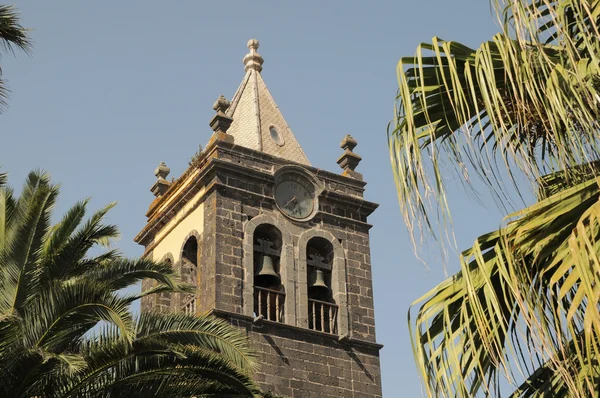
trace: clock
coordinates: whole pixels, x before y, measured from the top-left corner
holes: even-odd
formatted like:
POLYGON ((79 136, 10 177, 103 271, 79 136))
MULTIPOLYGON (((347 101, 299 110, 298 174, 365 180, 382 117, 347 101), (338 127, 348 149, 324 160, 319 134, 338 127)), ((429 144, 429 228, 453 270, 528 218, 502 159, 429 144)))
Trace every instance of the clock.
POLYGON ((314 182, 307 176, 292 169, 292 170, 279 174, 276 178, 275 190, 274 193, 277 206, 284 215, 295 220, 307 220, 316 213, 317 207, 317 190, 314 182))

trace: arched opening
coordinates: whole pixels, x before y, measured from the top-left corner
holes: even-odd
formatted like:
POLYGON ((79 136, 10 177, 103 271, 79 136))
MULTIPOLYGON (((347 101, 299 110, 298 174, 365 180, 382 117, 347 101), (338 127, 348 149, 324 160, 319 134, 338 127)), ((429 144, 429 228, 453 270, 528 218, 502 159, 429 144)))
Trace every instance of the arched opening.
POLYGON ((282 241, 281 232, 275 226, 268 224, 261 224, 255 229, 253 238, 254 292, 254 316, 277 322, 284 322, 284 312, 285 292, 282 284, 280 272, 282 241))
POLYGON ((337 333, 337 317, 338 307, 333 299, 332 280, 332 276, 334 253, 333 245, 327 239, 320 237, 313 237, 308 242, 306 248, 307 281, 308 309, 308 325, 310 329, 316 330, 328 333, 337 333))
MULTIPOLYGON (((197 286, 198 278, 198 243, 196 237, 191 236, 186 242, 182 250, 181 261, 181 281, 192 286, 197 286)), ((196 294, 185 294, 182 298, 182 310, 188 314, 195 314, 197 309, 196 300, 196 294)))

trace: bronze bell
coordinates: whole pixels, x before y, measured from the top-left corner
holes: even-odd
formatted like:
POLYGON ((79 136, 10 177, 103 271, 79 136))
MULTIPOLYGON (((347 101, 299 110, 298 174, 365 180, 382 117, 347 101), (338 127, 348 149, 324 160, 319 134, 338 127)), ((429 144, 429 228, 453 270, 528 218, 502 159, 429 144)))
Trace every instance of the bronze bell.
POLYGON ((316 291, 324 293, 329 293, 329 288, 326 283, 324 273, 322 269, 318 268, 313 268, 310 274, 308 287, 316 291))
POLYGON ((280 281, 279 274, 275 270, 274 263, 272 257, 265 255, 261 255, 259 258, 255 275, 257 282, 265 287, 267 287, 279 285, 280 281))

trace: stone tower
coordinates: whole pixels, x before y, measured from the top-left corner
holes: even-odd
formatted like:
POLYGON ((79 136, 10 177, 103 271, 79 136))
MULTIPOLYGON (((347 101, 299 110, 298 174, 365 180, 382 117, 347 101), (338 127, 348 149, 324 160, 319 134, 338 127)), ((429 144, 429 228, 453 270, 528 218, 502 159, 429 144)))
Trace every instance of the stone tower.
POLYGON ((269 92, 261 75, 263 59, 258 53, 259 41, 249 40, 250 51, 243 59, 246 73, 231 102, 221 96, 214 105, 216 114, 210 122, 213 133, 206 147, 195 156, 188 169, 174 182, 167 181, 168 167, 163 163, 154 171, 158 179, 151 189, 156 197, 147 212, 148 222, 134 240, 145 247, 145 255, 157 260, 169 260, 185 280, 197 286, 196 294, 164 294, 144 299, 141 310, 210 312, 245 330, 254 347, 261 355, 261 368, 254 377, 265 389, 286 397, 381 397, 379 350, 383 347, 376 343, 370 254, 368 217, 378 206, 362 198, 366 183, 355 169, 361 159, 353 150, 357 143, 349 134, 341 143, 343 151, 338 160, 343 172, 339 174, 312 167, 269 92))

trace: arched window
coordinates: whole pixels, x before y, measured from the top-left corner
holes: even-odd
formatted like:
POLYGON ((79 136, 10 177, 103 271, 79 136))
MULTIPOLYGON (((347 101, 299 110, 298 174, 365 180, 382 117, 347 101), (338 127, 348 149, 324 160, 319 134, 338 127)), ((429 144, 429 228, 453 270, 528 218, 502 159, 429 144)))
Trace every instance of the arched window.
POLYGON ((280 264, 282 245, 282 238, 281 233, 275 226, 268 224, 262 224, 255 229, 253 238, 254 292, 254 314, 257 318, 261 316, 265 319, 278 322, 284 322, 284 314, 285 292, 281 281, 280 268, 280 264))
MULTIPOLYGON (((198 243, 196 237, 191 236, 186 242, 183 248, 181 258, 181 276, 182 282, 193 286, 197 286, 198 278, 198 243)), ((182 296, 182 310, 186 313, 191 314, 195 314, 197 309, 196 298, 196 294, 186 294, 182 296)))
POLYGON ((257 322, 264 319, 297 325, 296 302, 297 285, 293 238, 285 221, 264 213, 253 218, 244 224, 243 251, 242 263, 244 268, 242 307, 243 314, 254 317, 257 322), (275 272, 280 279, 279 284, 271 283, 263 278, 257 278, 257 271, 263 271, 265 260, 268 269, 271 261, 275 272), (275 289, 269 293, 262 289, 269 289, 268 285, 274 285, 275 289), (271 258, 264 260, 265 244, 268 249, 266 254, 271 258), (267 239, 267 243, 259 242, 259 238, 262 242, 267 239))
POLYGON ((333 334, 337 333, 337 319, 338 307, 333 299, 332 282, 332 275, 334 254, 334 250, 332 244, 328 240, 321 237, 313 237, 308 242, 306 249, 308 312, 308 327, 311 329, 333 334))

